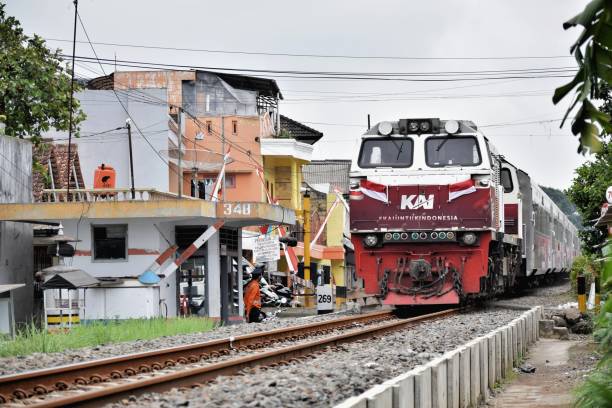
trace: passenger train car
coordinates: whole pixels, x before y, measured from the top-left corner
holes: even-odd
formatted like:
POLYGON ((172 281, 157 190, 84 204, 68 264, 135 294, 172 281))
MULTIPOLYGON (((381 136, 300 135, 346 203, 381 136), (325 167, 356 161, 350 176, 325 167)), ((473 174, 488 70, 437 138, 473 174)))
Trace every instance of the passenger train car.
POLYGON ((366 293, 379 295, 386 305, 459 304, 474 298, 492 296, 512 289, 521 284, 568 271, 574 258, 580 252, 577 229, 529 175, 506 160, 471 121, 428 119, 401 119, 396 122, 380 122, 363 135, 355 152, 351 170, 350 195, 350 225, 355 252, 356 274, 363 279, 366 293))

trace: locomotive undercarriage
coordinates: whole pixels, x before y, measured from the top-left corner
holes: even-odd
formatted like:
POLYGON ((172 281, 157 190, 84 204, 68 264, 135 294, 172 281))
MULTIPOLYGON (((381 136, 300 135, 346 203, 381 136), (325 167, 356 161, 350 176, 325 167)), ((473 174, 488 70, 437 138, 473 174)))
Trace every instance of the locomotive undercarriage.
MULTIPOLYGON (((440 297, 455 290, 460 298, 463 298, 462 277, 465 266, 465 257, 462 258, 460 266, 456 266, 444 256, 432 256, 429 261, 423 258, 416 258, 405 256, 398 256, 396 262, 396 267, 384 269, 380 281, 380 294, 383 299, 390 292, 412 296, 419 296, 425 300, 435 296, 440 297)), ((379 266, 383 263, 380 257, 376 262, 379 266)))
POLYGON ((450 293, 457 303, 464 304, 473 301, 487 299, 512 290, 516 284, 516 278, 521 266, 521 254, 520 245, 509 245, 498 239, 482 243, 488 246, 488 252, 482 254, 482 262, 477 264, 481 247, 450 247, 446 250, 428 252, 423 249, 420 255, 414 246, 411 251, 395 252, 381 254, 376 257, 376 276, 379 283, 379 295, 383 301, 393 294, 393 304, 400 306, 397 296, 408 297, 413 301, 407 299, 405 304, 417 304, 436 303, 450 293), (475 279, 476 287, 465 288, 465 279, 475 279), (474 271, 479 269, 483 271, 477 279, 474 275, 474 271), (392 257, 393 268, 389 264, 392 257))

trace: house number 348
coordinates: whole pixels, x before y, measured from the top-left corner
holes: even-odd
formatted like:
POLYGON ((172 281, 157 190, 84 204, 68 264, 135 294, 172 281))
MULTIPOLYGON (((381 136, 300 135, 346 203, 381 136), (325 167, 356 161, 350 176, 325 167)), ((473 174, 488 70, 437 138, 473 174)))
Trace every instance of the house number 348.
POLYGON ((233 215, 251 215, 251 207, 250 203, 228 203, 224 205, 224 215, 228 216, 233 215))

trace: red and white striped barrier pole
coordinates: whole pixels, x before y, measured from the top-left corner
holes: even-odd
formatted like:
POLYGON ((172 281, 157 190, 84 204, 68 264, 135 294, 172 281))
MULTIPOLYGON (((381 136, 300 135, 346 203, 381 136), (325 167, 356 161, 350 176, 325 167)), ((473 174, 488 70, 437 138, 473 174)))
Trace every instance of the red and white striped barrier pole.
POLYGON ((183 262, 184 262, 195 252, 208 240, 223 226, 225 221, 221 220, 209 227, 186 249, 182 252, 179 258, 169 265, 163 270, 163 273, 166 277, 166 279, 174 273, 183 262))
POLYGON ((221 186, 225 172, 226 165, 230 157, 229 155, 230 153, 228 148, 228 152, 224 155, 222 168, 221 169, 213 186, 212 196, 211 197, 211 201, 215 202, 219 200, 219 196, 221 191, 225 192, 225 186, 221 186))
POLYGON ((337 198, 336 198, 326 215, 325 219, 324 220, 320 226, 316 234, 312 240, 310 244, 311 249, 313 248, 316 242, 322 233, 327 223, 328 222, 333 211, 341 201, 337 198))
POLYGON ((151 265, 151 266, 144 271, 138 278, 141 283, 146 284, 153 284, 159 282, 160 279, 156 272, 178 249, 178 245, 172 245, 159 255, 151 265))

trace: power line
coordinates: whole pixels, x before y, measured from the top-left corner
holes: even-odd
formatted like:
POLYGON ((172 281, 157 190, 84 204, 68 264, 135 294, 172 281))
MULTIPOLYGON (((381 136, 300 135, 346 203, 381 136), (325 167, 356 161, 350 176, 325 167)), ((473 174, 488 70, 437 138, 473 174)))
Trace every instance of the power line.
POLYGON ((91 57, 77 56, 78 61, 86 63, 96 60, 100 64, 149 69, 158 69, 162 70, 172 68, 204 70, 217 72, 226 71, 233 73, 253 73, 262 74, 274 78, 328 79, 345 80, 365 80, 419 82, 449 82, 518 79, 565 78, 574 77, 565 73, 576 73, 576 68, 565 68, 541 70, 534 69, 521 71, 506 70, 498 73, 482 71, 459 74, 448 72, 416 73, 384 73, 350 72, 300 71, 265 70, 259 69, 235 68, 187 65, 121 60, 101 59, 97 60, 91 57), (469 77, 459 77, 447 78, 443 76, 457 76, 460 75, 469 75, 469 77), (486 75, 479 77, 474 77, 470 75, 486 75))
MULTIPOLYGON (((149 49, 194 52, 229 54, 250 55, 280 56, 285 57, 331 58, 346 59, 369 59, 392 60, 434 60, 438 61, 442 60, 518 60, 559 59, 569 59, 574 58, 570 55, 530 56, 509 56, 453 57, 435 57, 381 56, 334 54, 300 53, 260 52, 236 50, 202 49, 194 48, 185 48, 136 44, 119 43, 109 42, 96 42, 92 44, 108 46, 149 49)), ((65 39, 47 38, 46 41, 71 42, 65 39)), ((76 41, 80 43, 87 43, 83 41, 76 41)))

